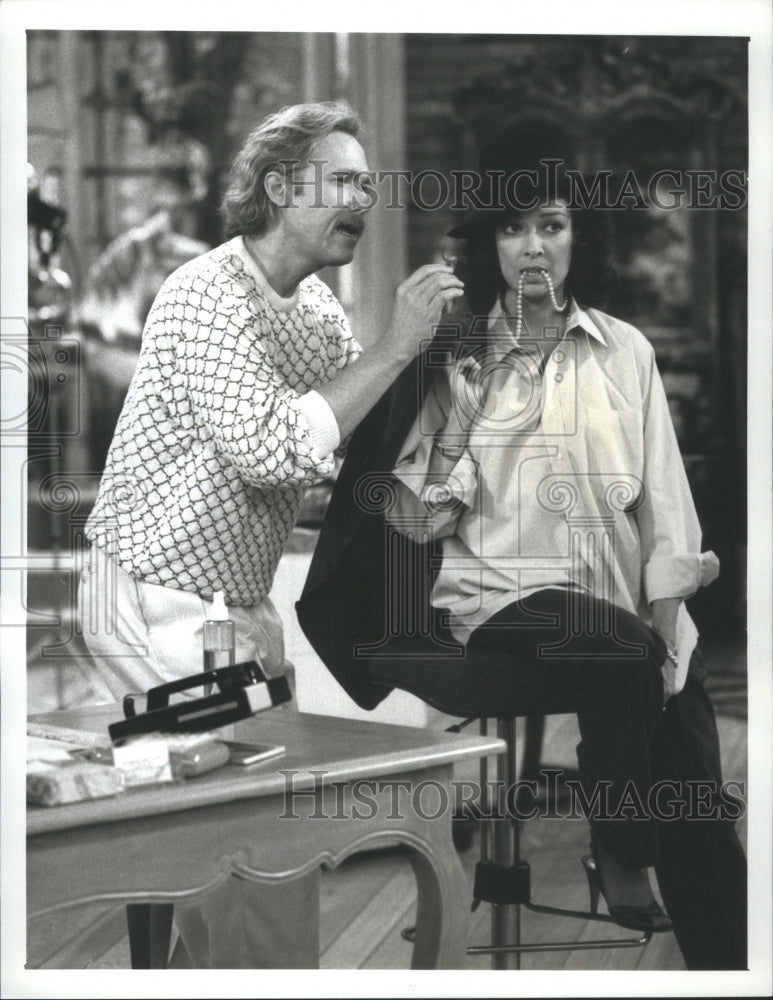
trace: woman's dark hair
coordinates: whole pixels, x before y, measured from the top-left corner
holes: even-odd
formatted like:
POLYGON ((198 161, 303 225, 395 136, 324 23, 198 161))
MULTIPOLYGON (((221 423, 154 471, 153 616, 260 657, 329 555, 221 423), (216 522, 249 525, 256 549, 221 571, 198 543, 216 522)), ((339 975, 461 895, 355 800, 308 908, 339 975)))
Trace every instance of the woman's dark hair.
MULTIPOLYGON (((612 255, 612 228, 607 212, 590 208, 571 209, 573 235, 571 263, 565 286, 582 307, 601 307, 605 305, 614 287, 614 274, 611 263, 612 255)), ((497 299, 506 289, 497 254, 495 238, 498 226, 494 220, 483 221, 469 232, 457 271, 465 286, 465 296, 468 306, 475 316, 488 316, 497 299)), ((500 217, 498 225, 504 224, 504 217, 500 217)))

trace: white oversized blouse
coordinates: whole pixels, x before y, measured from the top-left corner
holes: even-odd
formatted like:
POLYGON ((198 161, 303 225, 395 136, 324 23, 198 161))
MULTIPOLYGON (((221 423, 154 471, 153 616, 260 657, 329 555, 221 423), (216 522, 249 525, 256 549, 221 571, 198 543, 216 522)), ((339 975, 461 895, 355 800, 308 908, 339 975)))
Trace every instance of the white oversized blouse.
MULTIPOLYGON (((526 335, 517 343, 498 304, 489 316, 489 339, 482 365, 486 388, 485 404, 460 457, 445 482, 428 482, 427 476, 435 434, 444 427, 452 404, 448 379, 437 378, 401 450, 395 467, 396 501, 388 519, 400 531, 417 535, 429 533, 443 540, 443 562, 433 590, 432 604, 449 610, 452 633, 465 643, 473 630, 509 604, 545 587, 578 587, 651 621, 650 602, 659 598, 686 598, 717 577, 719 563, 713 552, 701 553, 701 532, 651 345, 636 328, 595 309, 584 310, 572 301, 565 332, 540 372, 539 353, 526 335)), ((677 686, 682 688, 698 632, 682 603, 677 622, 678 659, 677 686)))

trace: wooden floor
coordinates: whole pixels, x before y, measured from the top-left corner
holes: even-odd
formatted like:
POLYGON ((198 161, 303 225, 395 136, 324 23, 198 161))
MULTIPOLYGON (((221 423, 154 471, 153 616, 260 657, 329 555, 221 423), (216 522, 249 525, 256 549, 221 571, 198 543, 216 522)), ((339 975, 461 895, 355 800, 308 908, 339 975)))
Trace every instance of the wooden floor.
MULTIPOLYGON (((414 921, 415 886, 410 866, 403 853, 383 851, 353 857, 336 869, 323 872, 321 908, 321 967, 328 969, 408 969, 411 945, 400 938, 400 930, 414 921)), ((72 910, 64 916, 32 922, 28 930, 28 967, 54 969, 129 968, 129 953, 122 907, 104 906, 72 910)), ((587 907, 587 889, 579 858, 587 851, 587 824, 582 820, 542 818, 523 823, 522 850, 532 867, 532 895, 534 902, 580 909, 587 907)), ((676 970, 684 968, 674 937, 671 933, 656 935, 646 948, 526 954, 523 958, 523 969, 557 969, 676 970)), ((523 940, 535 942, 617 936, 615 926, 524 912, 523 917, 523 940)), ((725 779, 746 780, 746 722, 739 710, 719 718, 725 779)), ((549 749, 560 757, 574 740, 573 717, 561 717, 550 734, 549 749)), ((489 936, 490 910, 484 903, 471 917, 471 944, 485 944, 489 936)), ((459 854, 471 883, 478 844, 476 833, 473 846, 459 854)), ((487 956, 468 957, 466 968, 473 970, 490 968, 487 956)), ((745 819, 739 822, 739 832, 745 844, 745 819)), ((470 898, 459 901, 459 906, 470 906, 470 898)), ((631 933, 620 929, 620 937, 631 933)))

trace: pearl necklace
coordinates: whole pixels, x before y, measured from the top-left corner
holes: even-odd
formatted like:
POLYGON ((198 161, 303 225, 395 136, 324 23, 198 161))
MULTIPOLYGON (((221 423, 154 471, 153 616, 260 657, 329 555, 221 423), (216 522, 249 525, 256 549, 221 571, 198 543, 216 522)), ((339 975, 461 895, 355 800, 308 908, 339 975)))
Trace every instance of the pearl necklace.
MULTIPOLYGON (((521 336, 523 327, 523 288, 526 276, 526 272, 521 272, 517 290, 515 339, 519 340, 521 336)), ((541 269, 540 272, 547 284, 552 306, 557 313, 564 313, 568 305, 568 297, 562 305, 559 305, 556 298, 554 286, 550 275, 545 269, 541 269)))

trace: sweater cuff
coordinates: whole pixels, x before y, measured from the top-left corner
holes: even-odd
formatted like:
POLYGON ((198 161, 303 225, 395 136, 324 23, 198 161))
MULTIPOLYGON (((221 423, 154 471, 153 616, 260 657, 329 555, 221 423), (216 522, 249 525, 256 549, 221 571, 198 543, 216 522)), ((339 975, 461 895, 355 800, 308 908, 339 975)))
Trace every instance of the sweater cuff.
POLYGON ((340 442, 340 431, 334 413, 324 397, 314 390, 310 390, 298 399, 298 406, 308 425, 313 449, 317 459, 321 461, 331 454, 338 446, 340 442))

